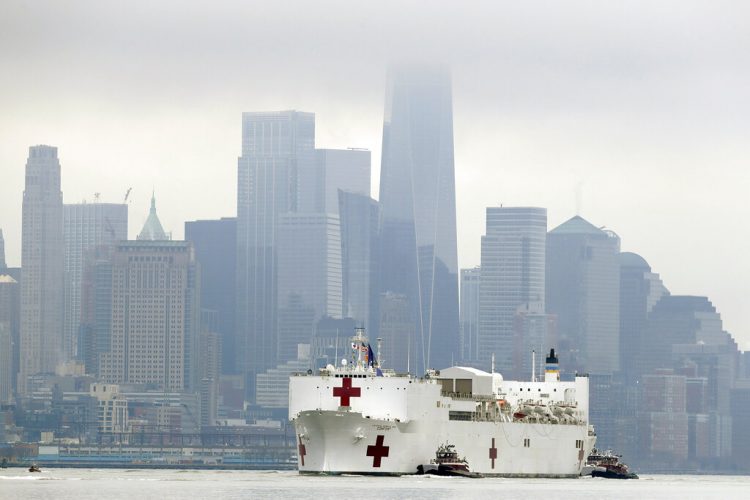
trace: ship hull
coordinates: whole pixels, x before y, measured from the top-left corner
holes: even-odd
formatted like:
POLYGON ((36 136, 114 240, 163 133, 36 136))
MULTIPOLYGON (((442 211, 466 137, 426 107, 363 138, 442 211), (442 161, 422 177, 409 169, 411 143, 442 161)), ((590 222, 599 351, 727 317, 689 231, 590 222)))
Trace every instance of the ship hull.
POLYGON ((294 421, 298 443, 299 472, 303 473, 385 475, 416 474, 418 465, 431 462, 439 445, 452 444, 459 456, 466 459, 471 470, 486 476, 513 477, 544 477, 569 478, 578 477, 595 440, 585 425, 566 425, 543 423, 445 420, 435 419, 412 420, 408 422, 364 417, 361 413, 349 411, 314 410, 301 412, 294 421))

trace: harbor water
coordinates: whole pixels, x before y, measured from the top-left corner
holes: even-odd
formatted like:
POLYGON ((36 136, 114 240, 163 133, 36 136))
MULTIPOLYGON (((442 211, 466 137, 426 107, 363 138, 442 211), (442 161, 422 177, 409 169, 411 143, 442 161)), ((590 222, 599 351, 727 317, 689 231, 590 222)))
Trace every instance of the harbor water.
POLYGON ((387 477, 343 476, 300 476, 297 472, 252 471, 139 470, 117 469, 43 469, 41 473, 30 473, 20 468, 0 469, 0 499, 72 500, 95 499, 229 499, 313 499, 317 500, 346 499, 421 499, 425 500, 448 499, 523 499, 542 498, 546 500, 563 499, 652 499, 667 500, 748 498, 750 494, 750 476, 672 475, 643 475, 639 480, 616 480, 593 478, 567 479, 512 479, 490 478, 474 479, 415 476, 387 477))

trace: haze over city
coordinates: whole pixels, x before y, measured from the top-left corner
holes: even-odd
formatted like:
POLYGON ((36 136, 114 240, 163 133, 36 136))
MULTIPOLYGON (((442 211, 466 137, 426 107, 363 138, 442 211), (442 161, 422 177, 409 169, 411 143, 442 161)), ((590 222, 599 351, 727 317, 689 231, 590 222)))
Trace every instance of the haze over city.
POLYGON ((24 164, 29 144, 59 146, 65 202, 92 201, 98 191, 102 201, 120 202, 130 186, 130 234, 137 232, 145 219, 152 188, 156 190, 162 222, 175 238, 181 238, 183 221, 235 214, 235 186, 241 111, 295 109, 317 113, 316 147, 363 147, 372 150, 373 195, 377 196, 386 62, 399 58, 449 62, 453 76, 459 265, 463 268, 478 264, 485 207, 502 204, 547 206, 550 229, 578 212, 593 223, 618 232, 624 248, 644 255, 674 293, 708 295, 721 313, 726 327, 745 348, 750 340, 750 314, 744 306, 750 287, 750 267, 741 264, 750 247, 744 228, 750 209, 742 202, 750 186, 747 166, 750 68, 747 60, 750 38, 744 22, 750 10, 743 2, 630 2, 620 5, 596 2, 484 2, 472 3, 380 2, 353 8, 349 2, 216 3, 152 2, 7 2, 0 7, 0 138, 0 209, 9 265, 20 265, 20 214, 24 164))

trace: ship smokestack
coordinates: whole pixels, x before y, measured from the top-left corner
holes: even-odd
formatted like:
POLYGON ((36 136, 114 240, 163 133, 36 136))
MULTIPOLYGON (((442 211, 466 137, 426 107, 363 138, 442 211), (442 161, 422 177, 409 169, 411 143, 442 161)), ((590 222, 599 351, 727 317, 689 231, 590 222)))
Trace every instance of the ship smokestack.
POLYGON ((549 354, 546 358, 545 367, 545 382, 560 382, 559 363, 554 348, 552 348, 549 354))

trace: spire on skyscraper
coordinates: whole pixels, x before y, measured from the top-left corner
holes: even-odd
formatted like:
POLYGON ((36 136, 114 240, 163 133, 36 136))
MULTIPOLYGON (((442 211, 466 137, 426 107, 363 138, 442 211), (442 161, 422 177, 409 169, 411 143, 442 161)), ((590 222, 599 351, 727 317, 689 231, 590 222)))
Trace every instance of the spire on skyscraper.
POLYGON ((150 211, 147 219, 142 229, 137 238, 139 240, 144 240, 161 241, 169 239, 164 230, 156 213, 155 196, 154 192, 152 190, 152 195, 150 211))

